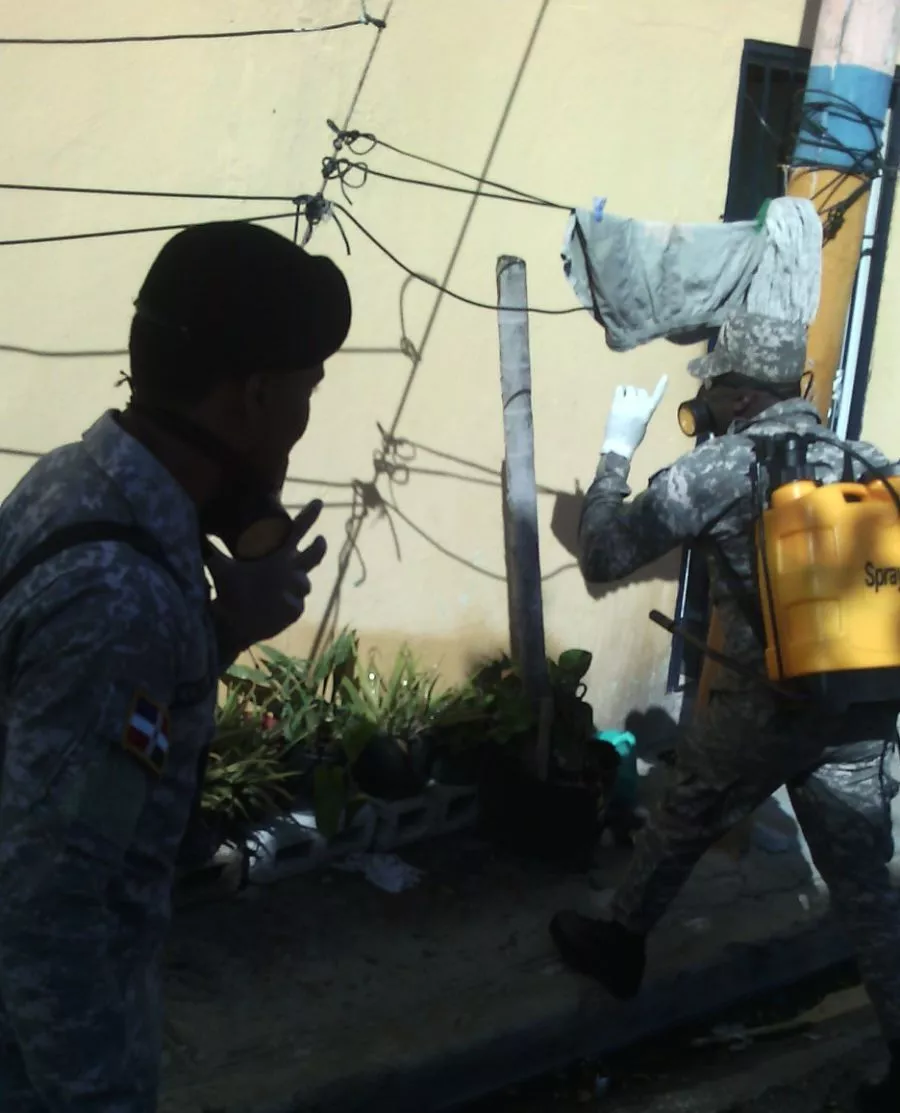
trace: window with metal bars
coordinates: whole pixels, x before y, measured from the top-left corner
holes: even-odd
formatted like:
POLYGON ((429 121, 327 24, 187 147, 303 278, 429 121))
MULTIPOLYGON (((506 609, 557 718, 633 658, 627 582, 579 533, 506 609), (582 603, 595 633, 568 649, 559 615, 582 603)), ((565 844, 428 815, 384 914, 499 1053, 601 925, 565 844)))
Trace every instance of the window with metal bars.
MULTIPOLYGON (((799 119, 799 112, 811 56, 807 49, 747 40, 744 47, 739 80, 727 194, 723 220, 753 220, 766 200, 785 195, 787 166, 791 157, 799 119)), ((864 243, 863 252, 868 258, 868 278, 863 297, 854 299, 854 311, 860 314, 859 338, 846 436, 859 436, 884 267, 897 176, 888 174, 880 184, 874 230, 864 243)), ((700 638, 706 637, 710 614, 707 569, 700 556, 686 546, 683 555, 676 602, 676 622, 700 638)), ((702 652, 675 638, 670 662, 667 691, 676 692, 699 679, 703 661, 702 652)), ((895 77, 887 139, 886 162, 891 168, 900 164, 900 127, 895 127, 898 81, 895 77)))

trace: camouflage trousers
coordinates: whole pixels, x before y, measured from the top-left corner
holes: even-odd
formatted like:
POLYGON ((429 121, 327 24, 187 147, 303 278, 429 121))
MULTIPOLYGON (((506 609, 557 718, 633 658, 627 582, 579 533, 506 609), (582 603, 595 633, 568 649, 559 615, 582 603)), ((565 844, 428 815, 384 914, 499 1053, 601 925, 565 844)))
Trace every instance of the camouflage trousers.
MULTIPOLYGON (((40 1025, 39 1017, 18 1017, 16 1022, 6 1013, 0 996, 0 1113, 49 1113, 55 1109, 73 1113, 156 1113, 162 1045, 162 1018, 159 963, 135 956, 122 956, 105 971, 98 971, 98 979, 106 976, 121 989, 123 1040, 116 1040, 119 1052, 101 1042, 109 1033, 93 1025, 91 1016, 73 999, 71 1006, 72 1024, 68 1031, 40 1025), (128 1048, 124 1062, 120 1054, 122 1042, 128 1048)), ((60 963, 66 963, 64 947, 60 951, 60 963)))
POLYGON ((894 852, 890 803, 899 788, 887 772, 887 761, 897 737, 897 707, 878 705, 855 708, 843 715, 799 710, 766 691, 748 692, 714 691, 705 710, 681 737, 663 796, 640 836, 628 871, 613 900, 613 917, 627 928, 645 935, 655 926, 707 849, 785 784, 815 865, 829 887, 833 908, 842 922, 857 953, 861 974, 888 1040, 900 1040, 900 892, 892 888, 888 866, 894 852))

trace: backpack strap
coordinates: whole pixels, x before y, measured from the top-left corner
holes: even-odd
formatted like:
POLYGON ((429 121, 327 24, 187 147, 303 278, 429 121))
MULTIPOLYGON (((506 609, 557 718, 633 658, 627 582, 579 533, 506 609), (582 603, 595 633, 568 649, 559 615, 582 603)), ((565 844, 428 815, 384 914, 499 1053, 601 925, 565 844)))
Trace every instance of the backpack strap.
POLYGON ((125 544, 148 558, 163 569, 179 584, 182 580, 174 570, 161 545, 152 535, 137 525, 112 521, 86 521, 63 527, 53 532, 24 555, 0 580, 0 600, 4 597, 38 566, 65 550, 84 544, 111 541, 125 544))

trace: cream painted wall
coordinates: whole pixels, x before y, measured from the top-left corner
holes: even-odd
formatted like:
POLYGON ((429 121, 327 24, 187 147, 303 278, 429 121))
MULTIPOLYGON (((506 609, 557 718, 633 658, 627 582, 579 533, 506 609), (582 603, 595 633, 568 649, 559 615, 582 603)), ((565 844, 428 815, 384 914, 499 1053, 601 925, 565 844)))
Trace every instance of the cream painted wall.
MULTIPOLYGON (((411 150, 571 205, 605 194, 611 211, 642 218, 716 220, 724 203, 739 65, 745 38, 798 43, 804 4, 798 0, 472 0, 393 0, 383 35, 363 27, 321 35, 119 46, 4 48, 0 76, 0 145, 4 180, 182 190, 295 193, 318 188, 320 159, 329 151, 328 115, 411 150)), ((312 426, 292 463, 291 500, 322 494, 332 502, 323 521, 332 546, 307 617, 286 639, 299 652, 313 642, 335 580, 353 482, 371 484, 381 425, 420 445, 405 486, 380 477, 341 591, 338 617, 388 654, 405 638, 451 677, 475 654, 496 649, 507 639, 498 471, 502 457, 496 315, 454 302, 404 275, 349 225, 350 259, 333 224, 315 233, 312 249, 334 255, 347 270, 356 302, 353 333, 316 398, 312 426), (411 344, 421 355, 415 365, 401 349, 411 344)), ((0 489, 7 490, 36 454, 78 436, 100 411, 121 401, 113 386, 123 359, 131 300, 164 235, 5 248, 0 273, 0 489), (40 356, 15 349, 112 354, 40 356)), ((538 480, 543 487, 569 491, 591 479, 613 388, 620 380, 651 387, 663 371, 670 375, 669 392, 634 465, 635 487, 688 446, 675 426, 675 406, 689 389, 684 365, 689 352, 661 343, 618 357, 606 349, 601 330, 585 315, 531 318, 538 480)), ((528 262, 532 305, 574 305, 558 259, 566 214, 430 191, 372 179, 354 198, 353 213, 404 261, 473 298, 492 301, 496 256, 517 253, 528 262)), ((540 508, 547 636, 552 650, 582 645, 596 654, 590 685, 599 723, 611 725, 661 696, 669 643, 645 618, 652 606, 671 611, 679 560, 593 601, 549 527, 555 498, 542 494, 540 508)), ((134 0, 44 0, 40 5, 0 0, 0 35, 107 35, 323 23, 358 14, 356 0, 156 0, 151 6, 134 0)), ((279 205, 2 194, 0 239, 278 211, 279 205)), ((378 150, 367 158, 379 170, 424 176, 442 175, 378 150)), ((899 350, 892 319, 879 337, 878 367, 899 350)), ((895 251, 886 296, 900 279, 895 251)), ((372 14, 382 15, 388 0, 371 0, 372 14)))

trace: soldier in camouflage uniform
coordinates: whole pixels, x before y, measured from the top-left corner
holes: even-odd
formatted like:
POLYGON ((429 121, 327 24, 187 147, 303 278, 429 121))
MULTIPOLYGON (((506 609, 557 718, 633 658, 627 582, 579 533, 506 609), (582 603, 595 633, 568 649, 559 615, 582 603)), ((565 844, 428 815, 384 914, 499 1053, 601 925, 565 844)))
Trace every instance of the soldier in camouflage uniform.
POLYGON ((149 1113, 156 1109, 161 1045, 161 950, 170 915, 170 894, 176 857, 197 792, 199 761, 212 736, 216 679, 242 649, 285 628, 302 614, 310 570, 325 554, 321 537, 303 553, 297 548, 321 504, 286 522, 284 543, 252 563, 204 549, 204 535, 232 536, 229 512, 272 514, 291 448, 307 427, 311 393, 323 375, 323 361, 342 345, 350 325, 350 295, 339 269, 268 230, 245 224, 217 224, 188 229, 165 246, 144 282, 130 336, 132 401, 125 412, 103 415, 78 443, 55 450, 38 462, 0 508, 0 950, 0 1108, 6 1113, 149 1113), (211 603, 203 555, 217 589, 211 603), (67 530, 65 547, 52 542, 67 530))
MULTIPOLYGON (((857 951, 862 975, 893 1053, 892 1076, 880 1087, 861 1094, 862 1110, 900 1110, 900 894, 891 888, 888 867, 893 851, 890 803, 898 788, 886 773, 885 760, 896 738, 897 705, 856 706, 844 715, 796 704, 761 683, 721 667, 712 683, 708 704, 682 736, 665 794, 639 839, 627 874, 614 897, 611 922, 595 921, 573 912, 560 912, 551 923, 551 934, 568 965, 597 979, 620 1000, 636 995, 644 976, 645 940, 706 850, 783 785, 788 786, 798 822, 857 951)), ((712 600, 722 619, 725 655, 764 675, 753 531, 758 502, 751 485, 755 438, 816 431, 830 439, 808 450, 818 478, 827 483, 844 479, 846 458, 837 439, 821 428, 817 409, 800 396, 806 361, 805 329, 741 313, 725 323, 714 351, 689 365, 702 384, 696 401, 705 404, 714 436, 650 479, 647 489, 629 501, 629 462, 665 389, 664 379, 653 396, 633 388, 618 388, 596 477, 587 493, 580 528, 583 573, 589 582, 616 582, 686 542, 700 548, 709 558, 712 600)), ((852 445, 878 470, 890 467, 885 456, 869 444, 852 445)), ((853 460, 854 479, 867 469, 853 460)))

